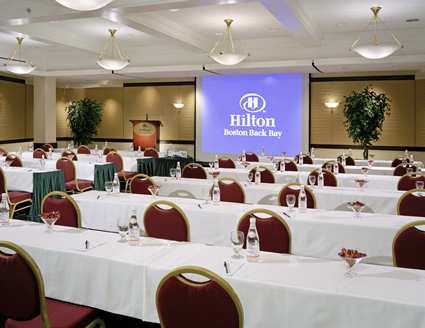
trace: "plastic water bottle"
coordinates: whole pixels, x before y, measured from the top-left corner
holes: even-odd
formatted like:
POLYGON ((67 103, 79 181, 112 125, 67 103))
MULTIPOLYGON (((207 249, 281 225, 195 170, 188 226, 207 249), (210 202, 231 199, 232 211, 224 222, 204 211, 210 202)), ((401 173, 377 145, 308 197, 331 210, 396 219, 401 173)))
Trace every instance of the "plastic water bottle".
POLYGON ((120 183, 118 175, 118 173, 114 173, 114 178, 112 182, 112 192, 115 193, 120 193, 120 183))
POLYGON ((33 146, 32 142, 30 145, 29 143, 28 150, 28 151, 32 153, 34 149, 33 146))
POLYGON ((181 177, 181 171, 180 162, 177 162, 176 171, 176 179, 180 179, 181 177))
POLYGON ((213 185, 212 194, 212 199, 213 203, 218 204, 220 201, 220 189, 218 184, 216 180, 213 185))
POLYGON ((322 169, 319 169, 318 180, 318 186, 319 188, 323 188, 324 186, 324 177, 322 169))
POLYGON ((137 152, 137 156, 141 156, 141 146, 138 146, 137 152))
POLYGON ((346 156, 344 152, 342 155, 341 163, 345 168, 346 164, 346 156))
POLYGON ((312 159, 315 157, 315 152, 314 154, 315 151, 316 150, 312 147, 310 151, 310 155, 312 159))
POLYGON ((300 191, 298 197, 298 207, 300 210, 301 211, 305 211, 307 207, 307 198, 304 185, 301 185, 300 187, 300 191))
POLYGON ((257 168, 255 172, 255 180, 254 180, 256 185, 260 184, 261 182, 261 174, 258 168, 257 168))
POLYGON ((98 152, 98 144, 95 144, 95 153, 97 156, 98 152))
POLYGON ((409 158, 409 153, 407 149, 405 151, 405 158, 409 159, 407 158, 409 158))
POLYGON ((71 145, 69 142, 67 145, 67 150, 71 150, 71 145))
POLYGON ((45 155, 43 154, 40 159, 40 164, 41 170, 43 170, 44 172, 46 164, 45 159, 45 155))
POLYGON ((214 168, 217 169, 219 168, 219 163, 218 156, 216 153, 214 163, 214 168))
POLYGON ((256 219, 254 218, 250 218, 250 224, 246 239, 247 255, 247 260, 250 261, 256 261, 260 255, 260 243, 258 233, 256 227, 256 219))
POLYGON ((244 149, 242 152, 241 160, 242 162, 246 162, 246 153, 244 149))
POLYGON ((261 152, 261 156, 264 157, 265 155, 265 149, 266 148, 262 147, 261 152))
POLYGON ((334 174, 338 174, 339 173, 339 169, 338 162, 334 163, 334 168, 333 166, 334 170, 334 174))
POLYGON ((140 239, 140 228, 138 223, 137 218, 136 210, 133 210, 129 221, 129 238, 128 238, 130 246, 131 245, 136 245, 139 243, 140 239))
POLYGON ((280 170, 281 172, 285 172, 286 168, 285 163, 285 159, 282 159, 281 163, 280 161, 280 170))
POLYGON ((303 155, 301 152, 299 155, 299 165, 303 165, 303 155))
POLYGON ((53 159, 53 154, 52 156, 53 152, 52 148, 49 148, 48 154, 48 158, 51 159, 53 159))
POLYGON ((2 193, 1 195, 0 210, 0 225, 8 225, 10 221, 10 211, 7 194, 6 193, 2 193))

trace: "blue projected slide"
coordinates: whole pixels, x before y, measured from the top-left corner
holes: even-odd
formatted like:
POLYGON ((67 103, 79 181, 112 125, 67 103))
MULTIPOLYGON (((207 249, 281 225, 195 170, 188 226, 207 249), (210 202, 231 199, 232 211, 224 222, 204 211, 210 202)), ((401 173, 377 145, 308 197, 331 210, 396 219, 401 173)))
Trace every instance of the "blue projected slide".
POLYGON ((264 147, 267 154, 281 154, 284 150, 289 154, 294 154, 300 152, 302 148, 302 117, 303 95, 303 74, 297 73, 290 73, 286 74, 258 75, 223 76, 202 77, 202 96, 203 100, 202 123, 202 153, 219 153, 240 154, 243 150, 257 152, 264 147))

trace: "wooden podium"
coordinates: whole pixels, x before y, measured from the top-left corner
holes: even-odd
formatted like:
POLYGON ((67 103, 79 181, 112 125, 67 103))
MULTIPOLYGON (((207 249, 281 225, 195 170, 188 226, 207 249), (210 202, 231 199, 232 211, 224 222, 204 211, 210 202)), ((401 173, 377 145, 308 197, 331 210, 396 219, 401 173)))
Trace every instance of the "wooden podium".
POLYGON ((159 149, 160 131, 160 126, 162 125, 160 121, 152 120, 129 120, 133 125, 133 144, 134 150, 137 150, 140 145, 141 150, 145 150, 147 148, 152 148, 159 149))

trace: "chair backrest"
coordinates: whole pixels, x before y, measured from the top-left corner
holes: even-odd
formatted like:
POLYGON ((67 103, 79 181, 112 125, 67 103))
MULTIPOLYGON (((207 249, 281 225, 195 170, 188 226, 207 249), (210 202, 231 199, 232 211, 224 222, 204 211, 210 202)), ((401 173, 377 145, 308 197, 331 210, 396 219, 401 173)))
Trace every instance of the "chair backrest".
POLYGON ((151 194, 148 188, 149 186, 154 185, 154 183, 150 177, 144 174, 138 174, 131 178, 131 179, 129 183, 129 187, 130 193, 151 195, 149 194, 151 194))
POLYGON ((417 226, 425 226, 425 220, 417 221, 409 223, 401 228, 396 235, 393 241, 393 262, 394 266, 415 269, 425 270, 425 231, 418 229, 417 226))
POLYGON ((65 182, 75 181, 76 177, 76 172, 74 164, 71 159, 64 157, 61 158, 56 161, 56 169, 61 170, 63 171, 64 175, 65 182))
POLYGON ((0 148, 0 156, 7 156, 8 152, 3 148, 0 148))
POLYGON ((43 154, 45 159, 46 157, 47 159, 47 155, 46 153, 43 149, 39 148, 38 148, 33 151, 33 158, 42 158, 43 154))
POLYGON ((144 150, 144 156, 147 157, 151 157, 158 158, 159 156, 159 154, 157 150, 153 148, 148 148, 144 150))
MULTIPOLYGON (((283 187, 279 193, 278 200, 280 206, 288 206, 286 199, 286 196, 290 194, 295 195, 296 202, 295 203, 295 207, 299 206, 298 205, 298 197, 300 190, 300 188, 301 184, 297 183, 289 183, 283 187)), ((314 194, 310 188, 308 186, 304 186, 307 198, 307 208, 316 208, 316 199, 314 194)))
POLYGON ((6 193, 7 193, 7 182, 6 177, 2 168, 0 168, 0 202, 1 200, 1 194, 6 193))
POLYGON ((258 155, 252 152, 249 152, 245 153, 245 155, 246 161, 251 162, 259 162, 259 158, 258 155))
MULTIPOLYGON (((355 166, 356 164, 355 165, 355 160, 350 156, 346 156, 345 159, 345 163, 346 161, 345 165, 348 166, 355 166)), ((342 163, 342 155, 341 155, 337 157, 337 161, 340 163, 342 163)))
POLYGON ((236 180, 232 178, 223 177, 219 179, 218 183, 220 191, 220 200, 226 202, 244 203, 245 201, 245 193, 243 188, 241 184, 236 180))
POLYGON ((116 172, 121 172, 123 169, 123 160, 121 156, 121 155, 114 151, 110 151, 106 156, 106 161, 114 164, 116 172))
POLYGON ((418 189, 414 189, 405 192, 400 198, 397 205, 397 211, 398 215, 412 216, 416 216, 425 217, 425 191, 418 189))
POLYGON ((334 164, 337 163, 338 163, 338 173, 345 173, 345 169, 343 165, 340 162, 336 161, 326 161, 322 166, 323 169, 328 169, 328 165, 330 168, 329 172, 330 170, 333 174, 334 172, 334 164))
POLYGON ((17 245, 11 242, 4 241, 0 241, 0 296, 0 312, 6 319, 10 319, 18 321, 27 321, 33 319, 41 314, 43 327, 49 327, 50 324, 48 319, 43 279, 39 268, 35 262, 27 252, 17 245))
POLYGON ((268 168, 261 166, 257 167, 259 168, 255 167, 250 170, 250 173, 252 173, 252 180, 250 181, 255 181, 255 174, 258 168, 261 176, 261 183, 275 183, 275 177, 272 171, 271 172, 268 168))
POLYGON ((73 198, 67 194, 63 192, 53 191, 55 192, 51 192, 44 197, 41 205, 42 213, 46 213, 54 211, 58 211, 60 213, 60 217, 56 223, 58 225, 81 228, 81 216, 79 207, 73 198))
POLYGON ((52 152, 54 149, 54 148, 51 144, 47 143, 46 143, 41 147, 45 152, 49 152, 51 148, 52 152))
POLYGON ((392 162, 391 166, 393 167, 397 167, 399 165, 404 163, 408 163, 410 162, 409 158, 408 158, 398 157, 400 158, 395 158, 392 162))
POLYGON ((244 248, 246 248, 246 238, 250 223, 250 218, 254 217, 256 220, 256 226, 260 241, 260 250, 265 251, 279 253, 290 253, 291 249, 291 234, 288 225, 280 215, 272 211, 265 209, 253 209, 244 214, 239 221, 237 228, 237 230, 242 231, 245 236, 244 248))
MULTIPOLYGON (((296 162, 290 159, 285 159, 285 171, 298 171, 298 168, 296 162)), ((280 168, 280 162, 279 164, 279 170, 280 168)))
POLYGON ((21 159, 16 155, 12 154, 8 154, 6 158, 6 161, 9 161, 11 163, 10 166, 15 167, 23 167, 21 159))
POLYGON ((402 163, 395 167, 393 174, 395 176, 402 176, 410 172, 407 172, 410 170, 412 173, 417 171, 417 167, 414 165, 406 163, 402 163))
POLYGON ((399 179, 397 189, 400 190, 405 191, 413 189, 416 189, 416 182, 419 181, 423 181, 425 185, 425 176, 419 173, 408 173, 404 175, 399 179))
POLYGON ((200 164, 196 163, 190 163, 186 165, 185 166, 182 171, 182 177, 185 178, 203 179, 207 179, 207 174, 204 168, 200 164))
POLYGON ((72 151, 70 150, 65 150, 62 154, 61 156, 67 158, 71 159, 69 160, 77 161, 78 159, 77 155, 72 151))
MULTIPOLYGON (((324 184, 325 186, 329 186, 336 187, 337 185, 337 179, 335 175, 331 172, 326 169, 322 169, 322 170, 324 177, 324 184)), ((309 176, 312 175, 316 176, 316 180, 315 185, 318 185, 318 181, 319 171, 318 169, 314 170, 309 174, 309 176)), ((309 180, 308 183, 309 184, 310 184, 309 180)))
POLYGON ((236 168, 236 166, 234 162, 231 158, 225 157, 220 157, 218 161, 219 163, 219 168, 236 168))
POLYGON ((175 269, 164 277, 159 284, 156 294, 156 305, 162 327, 209 328, 223 327, 230 328, 242 328, 244 319, 243 316, 243 309, 238 297, 233 289, 223 278, 208 270, 198 267, 188 266, 175 269), (186 274, 201 276, 202 282, 190 280, 186 276, 182 276, 186 274))
POLYGON ((77 153, 80 154, 91 154, 90 148, 88 146, 84 145, 80 145, 77 150, 77 153))
MULTIPOLYGON (((313 161, 311 157, 309 156, 311 155, 306 154, 302 154, 303 160, 303 164, 313 164, 313 161)), ((294 159, 297 164, 299 164, 299 158, 300 156, 299 154, 297 154, 294 159)))
POLYGON ((174 203, 167 201, 157 201, 150 204, 146 209, 144 215, 144 224, 146 233, 150 237, 172 240, 179 241, 190 241, 190 228, 188 219, 182 209, 174 203))
POLYGON ((113 148, 105 147, 103 150, 103 155, 107 155, 111 152, 115 152, 117 151, 113 148))

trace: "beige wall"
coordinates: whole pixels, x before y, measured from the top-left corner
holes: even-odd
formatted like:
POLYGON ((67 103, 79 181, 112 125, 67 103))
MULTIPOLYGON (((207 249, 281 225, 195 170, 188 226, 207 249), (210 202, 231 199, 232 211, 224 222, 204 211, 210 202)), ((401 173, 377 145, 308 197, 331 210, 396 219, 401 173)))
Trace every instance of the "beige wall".
POLYGON ((416 116, 415 114, 416 124, 415 126, 416 130, 416 137, 415 141, 417 146, 425 147, 425 80, 417 80, 416 83, 416 116))

